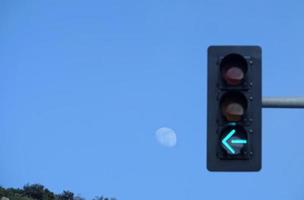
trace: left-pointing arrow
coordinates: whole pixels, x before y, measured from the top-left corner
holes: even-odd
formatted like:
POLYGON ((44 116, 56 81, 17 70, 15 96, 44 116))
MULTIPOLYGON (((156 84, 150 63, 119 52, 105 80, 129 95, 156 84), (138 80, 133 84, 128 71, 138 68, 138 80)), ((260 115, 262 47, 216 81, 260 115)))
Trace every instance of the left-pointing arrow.
POLYGON ((246 144, 247 142, 247 140, 239 139, 232 139, 231 142, 233 144, 246 144))
POLYGON ((231 147, 227 141, 233 136, 236 131, 233 129, 223 138, 222 143, 232 154, 235 154, 235 150, 231 147))

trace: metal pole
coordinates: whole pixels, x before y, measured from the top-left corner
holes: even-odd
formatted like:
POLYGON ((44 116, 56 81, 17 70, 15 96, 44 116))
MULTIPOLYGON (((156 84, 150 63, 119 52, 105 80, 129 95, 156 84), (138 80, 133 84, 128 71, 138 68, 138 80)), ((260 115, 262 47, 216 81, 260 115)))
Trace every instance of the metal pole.
POLYGON ((262 107, 265 108, 304 108, 304 97, 263 97, 262 100, 262 107))

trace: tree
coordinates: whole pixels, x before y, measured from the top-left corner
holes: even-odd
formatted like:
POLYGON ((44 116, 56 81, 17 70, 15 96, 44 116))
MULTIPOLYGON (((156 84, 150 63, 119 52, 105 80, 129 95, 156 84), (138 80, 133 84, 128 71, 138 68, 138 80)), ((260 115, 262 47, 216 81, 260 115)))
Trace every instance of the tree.
MULTIPOLYGON (((64 191, 60 194, 56 194, 52 192, 51 191, 40 184, 27 184, 21 189, 17 188, 17 189, 12 188, 8 188, 6 189, 0 186, 0 200, 1 200, 2 197, 6 197, 10 200, 85 200, 84 198, 78 195, 74 197, 74 193, 69 191, 64 191)), ((97 196, 92 200, 117 200, 114 198, 106 198, 102 196, 97 196)))
POLYGON ((23 187, 23 194, 28 197, 30 197, 37 200, 43 200, 44 192, 44 186, 39 184, 34 184, 30 185, 28 184, 23 187))
POLYGON ((57 196, 58 200, 74 200, 74 193, 73 193, 69 191, 63 191, 63 193, 57 196))

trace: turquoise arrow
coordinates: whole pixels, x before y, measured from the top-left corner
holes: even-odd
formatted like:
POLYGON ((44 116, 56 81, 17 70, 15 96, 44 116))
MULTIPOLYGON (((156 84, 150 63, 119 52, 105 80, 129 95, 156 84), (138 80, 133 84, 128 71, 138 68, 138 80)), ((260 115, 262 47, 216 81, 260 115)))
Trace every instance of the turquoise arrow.
MULTIPOLYGON (((235 133, 236 132, 235 129, 232 129, 224 138, 222 141, 223 145, 233 154, 235 154, 235 151, 228 142, 228 141, 235 133)), ((247 142, 247 140, 241 139, 232 139, 231 142, 231 144, 246 144, 247 142)))
POLYGON ((231 140, 231 143, 234 144, 246 144, 247 142, 247 140, 238 139, 235 139, 231 140))
POLYGON ((236 132, 234 129, 232 130, 226 135, 222 141, 223 145, 233 154, 235 154, 235 151, 227 142, 234 134, 236 132))

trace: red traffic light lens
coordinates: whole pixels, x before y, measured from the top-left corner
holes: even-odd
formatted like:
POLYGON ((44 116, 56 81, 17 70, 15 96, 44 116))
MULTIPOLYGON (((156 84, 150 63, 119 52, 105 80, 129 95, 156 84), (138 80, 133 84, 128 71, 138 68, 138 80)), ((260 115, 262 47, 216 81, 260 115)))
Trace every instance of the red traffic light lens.
POLYGON ((226 84, 233 86, 240 85, 243 81, 245 77, 245 74, 247 70, 247 62, 244 57, 238 54, 230 54, 226 56, 225 56, 221 62, 220 67, 221 67, 222 77, 225 80, 226 84))
POLYGON ((223 77, 224 79, 228 85, 239 85, 241 83, 244 78, 244 73, 242 69, 238 67, 232 67, 228 68, 223 74, 223 77))

